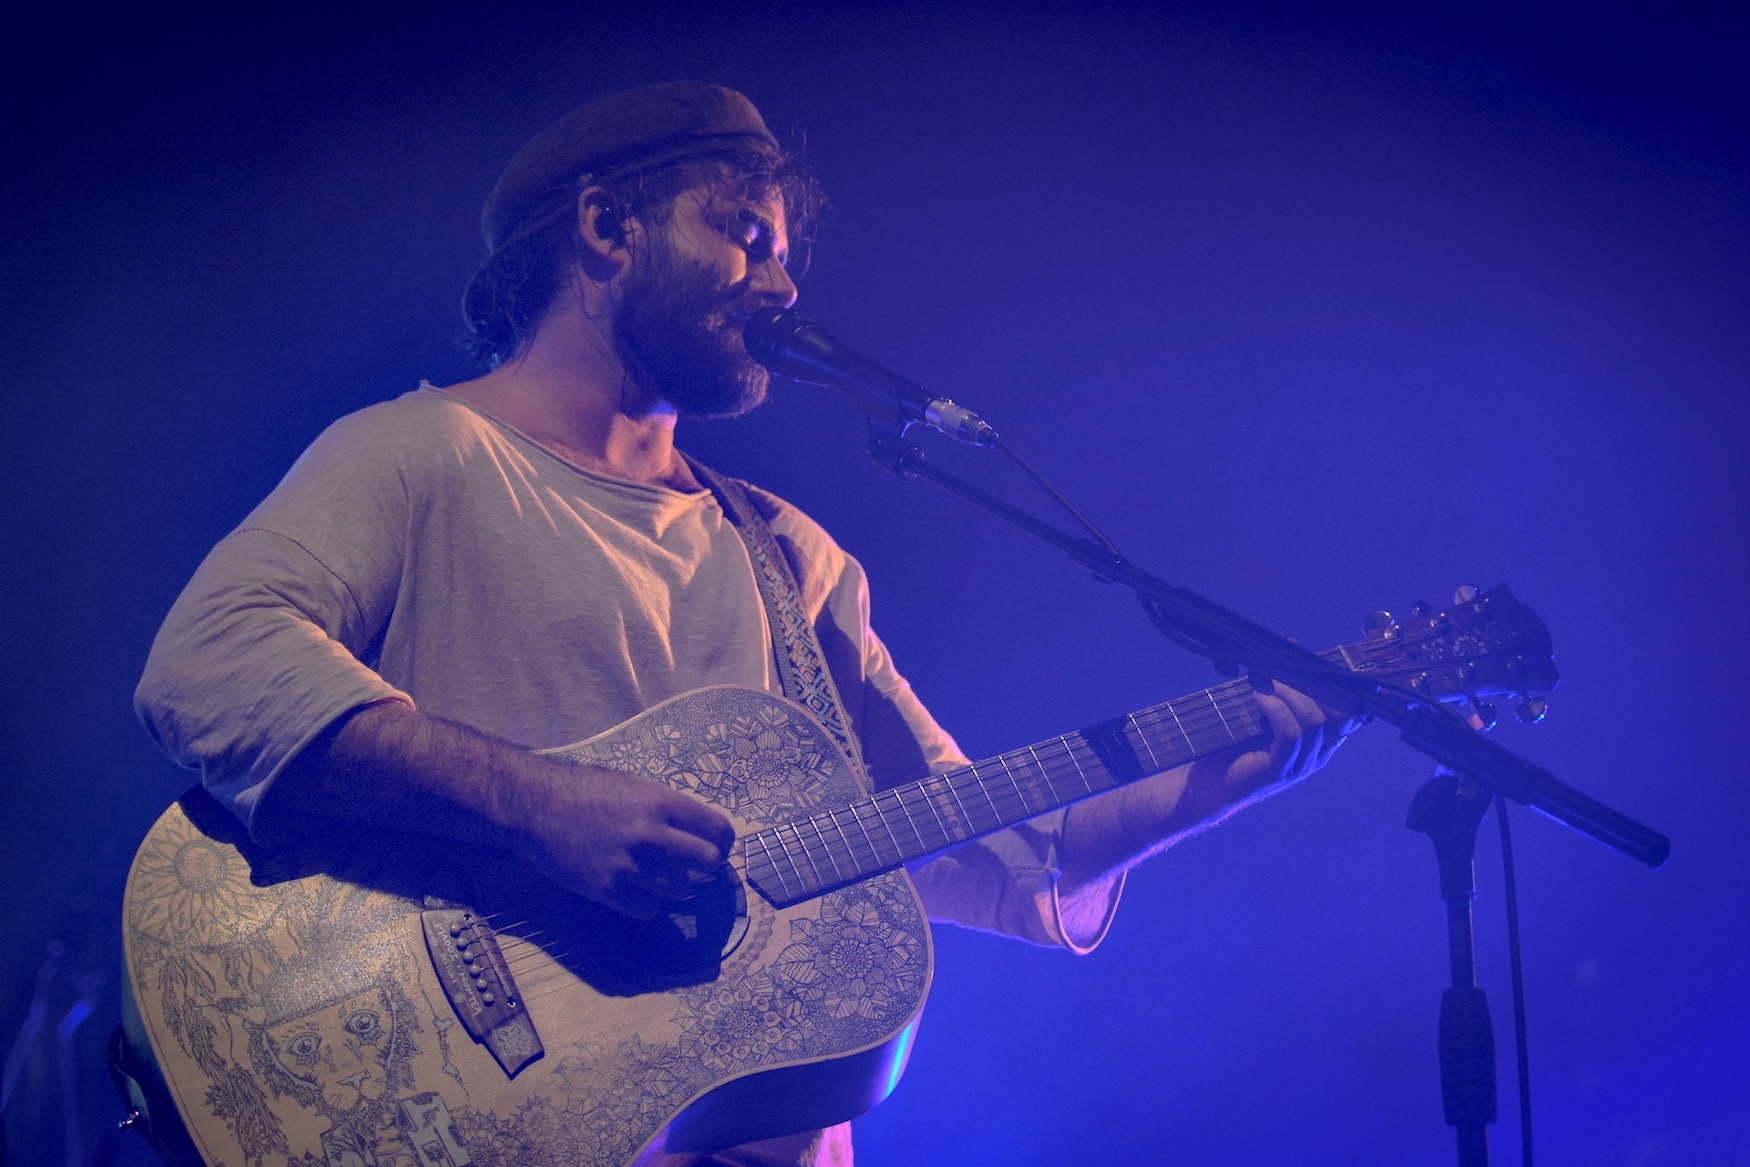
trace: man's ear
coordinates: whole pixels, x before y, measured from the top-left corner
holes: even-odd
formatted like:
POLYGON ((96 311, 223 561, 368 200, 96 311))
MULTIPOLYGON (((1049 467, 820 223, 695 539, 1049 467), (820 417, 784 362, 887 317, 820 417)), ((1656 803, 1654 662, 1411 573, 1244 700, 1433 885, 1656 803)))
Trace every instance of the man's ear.
POLYGON ((578 204, 579 227, 584 251, 612 266, 622 266, 629 258, 629 243, 640 227, 637 219, 615 201, 608 191, 598 186, 584 188, 580 194, 578 204))

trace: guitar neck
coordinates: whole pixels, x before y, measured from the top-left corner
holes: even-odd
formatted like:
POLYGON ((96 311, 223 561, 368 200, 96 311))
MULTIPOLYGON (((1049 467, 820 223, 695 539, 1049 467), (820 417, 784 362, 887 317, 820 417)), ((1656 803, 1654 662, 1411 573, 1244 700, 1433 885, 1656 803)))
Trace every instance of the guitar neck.
MULTIPOLYGON (((1264 735, 1249 682, 1236 680, 1119 718, 960 767, 756 832, 743 840, 748 882, 780 908, 840 888, 1012 825, 1264 735)), ((1325 655, 1332 663, 1345 664, 1343 649, 1325 655)))

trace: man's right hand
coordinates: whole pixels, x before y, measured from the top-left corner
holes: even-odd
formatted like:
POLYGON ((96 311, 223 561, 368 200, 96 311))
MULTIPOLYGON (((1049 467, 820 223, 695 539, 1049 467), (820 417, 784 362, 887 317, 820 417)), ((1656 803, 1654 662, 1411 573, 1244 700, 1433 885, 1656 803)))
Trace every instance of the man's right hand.
POLYGON ((565 888, 635 918, 653 918, 664 904, 689 896, 692 876, 717 870, 735 841, 735 828, 725 813, 695 796, 672 789, 655 780, 608 769, 531 759, 546 771, 521 799, 512 814, 518 821, 518 851, 540 871, 565 888))

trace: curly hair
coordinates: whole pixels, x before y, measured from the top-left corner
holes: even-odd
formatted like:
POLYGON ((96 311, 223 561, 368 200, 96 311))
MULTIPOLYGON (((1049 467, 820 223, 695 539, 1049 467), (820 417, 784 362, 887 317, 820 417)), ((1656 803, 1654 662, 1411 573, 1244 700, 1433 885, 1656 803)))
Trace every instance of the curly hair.
POLYGON ((524 348, 561 288, 568 268, 578 259, 583 246, 575 211, 578 192, 582 184, 601 185, 619 208, 652 227, 665 227, 672 217, 677 196, 702 185, 716 195, 752 204, 776 197, 782 201, 798 274, 806 268, 807 253, 824 199, 817 181, 793 153, 744 152, 684 160, 659 168, 597 182, 588 176, 551 193, 544 204, 518 231, 487 256, 471 278, 463 295, 464 348, 488 368, 495 368, 524 348))

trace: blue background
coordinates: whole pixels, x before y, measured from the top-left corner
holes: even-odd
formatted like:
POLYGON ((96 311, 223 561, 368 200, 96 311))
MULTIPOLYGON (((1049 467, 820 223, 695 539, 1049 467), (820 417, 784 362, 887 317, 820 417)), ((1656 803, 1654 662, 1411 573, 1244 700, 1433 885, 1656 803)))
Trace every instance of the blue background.
MULTIPOLYGON (((113 1007, 120 885, 134 843, 190 778, 157 755, 131 717, 130 691, 159 618, 195 565, 331 418, 414 385, 465 379, 455 305, 476 260, 479 201, 522 140, 582 99, 653 79, 714 78, 751 94, 779 135, 804 147, 833 197, 802 304, 847 341, 983 412, 1146 567, 1318 647, 1358 639, 1364 613, 1504 581, 1548 620, 1564 679, 1542 726, 1503 725, 1500 740, 1674 840, 1670 863, 1653 872, 1532 812, 1515 816, 1540 1159, 1550 1165, 1739 1162, 1750 1139, 1745 724, 1747 236, 1746 19, 1693 4, 1294 12, 1265 6, 1091 4, 361 6, 342 15, 271 4, 243 16, 73 9, 19 38, 8 92, 4 309, 6 423, 0 430, 7 666, 0 674, 9 960, 0 963, 0 1036, 20 1031, 48 942, 67 947, 5 1115, 12 1163, 62 1163, 69 1121, 87 1158, 100 1156, 115 1106, 95 1066, 113 1007), (100 1004, 71 1040, 76 1073, 63 1088, 49 1030, 83 990, 100 1004)), ((857 1124, 860 1163, 1445 1164, 1433 1031, 1447 959, 1429 845, 1402 824, 1427 763, 1376 726, 1319 776, 1138 871, 1108 943, 1087 960, 943 929, 933 1001, 909 1073, 893 1099, 857 1124)), ((892 480, 862 459, 858 417, 831 393, 785 384, 753 419, 692 429, 693 452, 781 492, 816 515, 871 571, 877 624, 926 701, 978 756, 1211 684, 1208 667, 1157 638, 1116 590, 929 486, 892 480)), ((1498 841, 1488 824, 1479 850, 1478 949, 1502 1050, 1501 1161, 1517 1142, 1498 841)), ((931 444, 932 457, 1021 499, 1026 488, 988 457, 931 444)))

